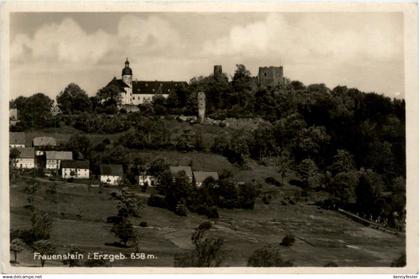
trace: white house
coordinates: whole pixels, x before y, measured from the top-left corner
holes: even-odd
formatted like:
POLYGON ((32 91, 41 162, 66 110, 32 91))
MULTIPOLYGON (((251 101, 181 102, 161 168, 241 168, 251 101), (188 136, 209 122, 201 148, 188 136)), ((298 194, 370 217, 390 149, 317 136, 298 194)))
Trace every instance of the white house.
POLYGON ((145 174, 140 174, 138 177, 138 182, 140 186, 145 186, 145 185, 153 187, 157 184, 157 177, 151 175, 145 174))
POLYGON ((52 169, 50 170, 56 169, 56 170, 60 169, 61 161, 66 160, 71 160, 73 159, 72 152, 70 151, 46 151, 46 169, 52 169))
POLYGON ((117 185, 121 183, 123 178, 123 170, 122 165, 112 164, 106 165, 102 164, 104 165, 100 165, 100 179, 101 183, 103 183, 113 185, 117 185))
POLYGON ((23 148, 16 148, 19 152, 19 154, 16 159, 14 159, 12 163, 14 168, 21 169, 33 169, 35 166, 35 153, 34 148, 30 147, 27 147, 23 148))
POLYGON ((12 132, 10 133, 9 134, 9 144, 10 148, 21 148, 25 147, 26 141, 25 133, 21 132, 12 132))
POLYGON ((208 178, 214 178, 212 179, 217 180, 219 179, 218 174, 217 172, 196 171, 193 172, 195 184, 197 188, 201 187, 203 182, 208 178))
POLYGON ((90 175, 89 165, 89 161, 88 161, 65 160, 61 162, 61 166, 62 178, 67 179, 67 178, 82 179, 89 179, 90 175))
POLYGON ((180 172, 184 172, 186 176, 189 180, 191 184, 193 180, 193 175, 192 170, 190 166, 170 166, 169 169, 173 177, 174 176, 178 175, 180 172))

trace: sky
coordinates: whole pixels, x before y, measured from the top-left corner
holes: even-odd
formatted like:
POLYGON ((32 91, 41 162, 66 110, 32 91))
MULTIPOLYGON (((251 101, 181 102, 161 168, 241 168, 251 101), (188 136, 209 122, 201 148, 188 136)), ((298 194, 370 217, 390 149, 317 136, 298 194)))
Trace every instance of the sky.
POLYGON ((391 97, 404 98, 404 71, 403 16, 399 13, 178 13, 12 13, 10 22, 10 99, 41 92, 53 98, 71 82, 78 83, 91 97, 114 77, 120 78, 125 59, 129 59, 135 80, 168 80, 187 81, 196 76, 212 74, 213 65, 220 64, 227 75, 233 75, 236 64, 243 64, 256 76, 259 66, 283 66, 285 76, 292 80, 299 80, 306 84, 324 83, 331 88, 341 84, 368 92, 376 92, 391 97))

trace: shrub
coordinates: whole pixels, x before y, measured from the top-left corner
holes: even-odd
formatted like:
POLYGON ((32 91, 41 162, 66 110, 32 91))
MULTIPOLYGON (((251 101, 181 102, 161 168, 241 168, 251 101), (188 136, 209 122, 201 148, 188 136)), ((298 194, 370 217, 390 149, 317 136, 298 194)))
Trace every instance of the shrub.
POLYGON ((263 203, 268 205, 269 204, 270 204, 272 197, 271 195, 264 195, 262 199, 263 203))
POLYGON ((287 247, 292 246, 295 241, 295 237, 293 235, 289 234, 287 235, 283 238, 281 244, 279 245, 285 246, 287 247))
POLYGON ((109 223, 114 223, 112 224, 120 223, 122 221, 122 217, 118 216, 108 216, 106 222, 109 223))
POLYGON ((167 208, 167 204, 164 197, 159 195, 156 195, 152 194, 149 198, 147 203, 149 206, 163 208, 167 208))
POLYGON ((288 267, 293 266, 293 265, 292 261, 288 260, 288 261, 285 260, 281 257, 279 249, 277 247, 273 247, 269 245, 262 248, 255 250, 253 254, 249 257, 247 265, 253 267, 288 267))
POLYGON ((144 221, 143 221, 141 222, 140 222, 139 226, 144 227, 148 227, 148 223, 144 221))
POLYGON ((269 184, 279 187, 283 186, 282 185, 282 183, 278 181, 278 180, 273 177, 267 177, 265 180, 266 183, 269 184))
POLYGON ((178 204, 175 209, 175 214, 176 214, 180 216, 187 216, 187 209, 185 205, 183 204, 178 204))

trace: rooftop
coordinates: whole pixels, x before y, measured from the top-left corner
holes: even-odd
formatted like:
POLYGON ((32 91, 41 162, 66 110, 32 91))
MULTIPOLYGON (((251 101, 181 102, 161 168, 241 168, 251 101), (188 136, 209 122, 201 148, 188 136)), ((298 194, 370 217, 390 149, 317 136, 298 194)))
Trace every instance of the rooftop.
POLYGON ((9 132, 10 144, 25 144, 26 140, 25 133, 21 132, 11 132, 10 134, 9 132))
POLYGON ((190 166, 170 166, 170 172, 174 175, 178 174, 179 172, 184 171, 186 176, 188 177, 192 177, 192 170, 190 166))
POLYGON ((119 176, 123 176, 123 170, 122 165, 118 164, 109 164, 107 165, 104 164, 100 165, 100 171, 101 175, 106 175, 119 176))
POLYGON ((71 160, 73 159, 72 152, 70 151, 46 151, 46 159, 49 160, 71 160))
POLYGON ((33 138, 33 146, 56 146, 57 144, 56 139, 52 137, 47 137, 43 136, 41 137, 37 137, 33 138))
POLYGON ((85 161, 71 160, 65 160, 61 162, 61 167, 64 168, 85 169, 89 169, 89 161, 85 161))
POLYGON ((23 148, 16 148, 20 153, 18 157, 18 158, 27 159, 33 159, 35 156, 34 148, 32 147, 27 147, 23 148))

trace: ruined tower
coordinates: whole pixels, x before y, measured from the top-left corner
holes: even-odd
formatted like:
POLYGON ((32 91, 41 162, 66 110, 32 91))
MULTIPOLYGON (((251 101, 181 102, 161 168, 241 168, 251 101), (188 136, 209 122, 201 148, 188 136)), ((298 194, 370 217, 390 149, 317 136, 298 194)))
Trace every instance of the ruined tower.
POLYGON ((214 72, 213 74, 216 79, 222 77, 223 75, 222 69, 222 65, 214 65, 214 72))
POLYGON ((259 67, 258 77, 258 81, 259 85, 264 86, 276 86, 282 83, 283 81, 283 66, 277 67, 269 66, 271 67, 259 67))
POLYGON ((199 123, 203 123, 205 119, 206 107, 206 96, 204 92, 198 92, 197 96, 198 110, 198 119, 199 123))

